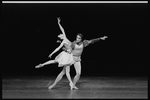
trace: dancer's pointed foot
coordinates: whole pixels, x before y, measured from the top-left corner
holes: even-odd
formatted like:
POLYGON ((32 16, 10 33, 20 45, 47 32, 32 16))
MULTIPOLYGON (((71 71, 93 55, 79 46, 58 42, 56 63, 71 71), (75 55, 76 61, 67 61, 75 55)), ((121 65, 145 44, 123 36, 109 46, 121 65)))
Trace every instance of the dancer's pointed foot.
POLYGON ((50 89, 51 89, 55 86, 53 85, 51 85, 47 88, 50 89))
POLYGON ((79 89, 72 83, 69 84, 70 86, 71 91, 73 89, 79 89))
POLYGON ((70 89, 72 90, 74 86, 73 83, 68 84, 70 85, 70 89))
POLYGON ((40 65, 35 66, 35 68, 38 68, 42 67, 42 64, 38 64, 40 65))
POLYGON ((75 86, 72 88, 77 89, 79 88, 74 85, 75 86))

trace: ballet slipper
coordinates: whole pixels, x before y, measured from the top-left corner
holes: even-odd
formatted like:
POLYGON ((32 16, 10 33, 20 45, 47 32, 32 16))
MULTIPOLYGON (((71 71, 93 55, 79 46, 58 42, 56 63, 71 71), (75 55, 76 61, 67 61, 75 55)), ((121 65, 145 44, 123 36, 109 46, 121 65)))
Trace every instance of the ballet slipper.
POLYGON ((50 89, 51 89, 55 86, 53 85, 52 85, 47 88, 50 89))
POLYGON ((35 67, 35 68, 39 68, 42 67, 42 64, 40 64, 35 67))
POLYGON ((35 67, 35 68, 39 68, 39 65, 38 65, 36 66, 35 67))
POLYGON ((74 85, 75 86, 72 88, 77 89, 79 88, 74 85))
POLYGON ((72 91, 73 87, 73 83, 68 84, 70 85, 70 88, 72 91))

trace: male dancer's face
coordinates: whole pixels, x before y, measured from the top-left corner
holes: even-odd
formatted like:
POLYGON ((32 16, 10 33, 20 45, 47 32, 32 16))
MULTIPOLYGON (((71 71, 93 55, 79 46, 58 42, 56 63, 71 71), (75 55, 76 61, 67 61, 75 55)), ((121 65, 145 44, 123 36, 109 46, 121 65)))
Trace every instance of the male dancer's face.
POLYGON ((80 36, 81 35, 77 35, 76 39, 76 43, 82 42, 80 41, 82 40, 80 36))

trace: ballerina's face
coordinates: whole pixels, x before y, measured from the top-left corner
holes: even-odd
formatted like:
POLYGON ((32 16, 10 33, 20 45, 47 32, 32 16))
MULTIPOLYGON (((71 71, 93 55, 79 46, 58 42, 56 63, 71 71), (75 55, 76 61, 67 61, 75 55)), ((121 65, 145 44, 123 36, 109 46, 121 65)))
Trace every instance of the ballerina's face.
POLYGON ((64 38, 63 34, 59 34, 58 36, 60 39, 64 39, 64 38))

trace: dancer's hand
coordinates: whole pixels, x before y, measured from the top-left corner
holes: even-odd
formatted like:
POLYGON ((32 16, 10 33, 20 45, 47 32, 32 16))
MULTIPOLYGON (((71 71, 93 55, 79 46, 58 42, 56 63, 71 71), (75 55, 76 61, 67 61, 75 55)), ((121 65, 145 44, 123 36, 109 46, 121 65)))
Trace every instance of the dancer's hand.
POLYGON ((51 54, 47 57, 51 58, 52 56, 52 54, 51 54))
POLYGON ((105 39, 109 37, 105 36, 99 39, 105 40, 105 39))
POLYGON ((57 43, 61 43, 61 41, 59 40, 57 40, 57 43))
POLYGON ((58 23, 60 23, 61 20, 59 16, 57 19, 58 19, 58 23))

